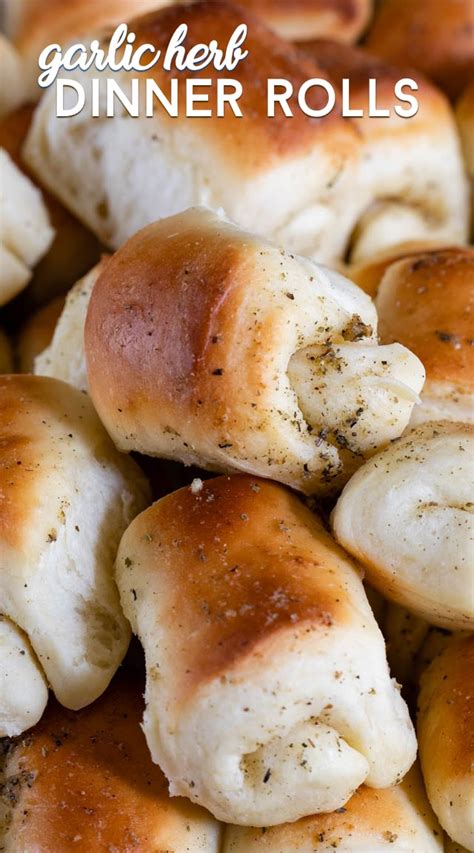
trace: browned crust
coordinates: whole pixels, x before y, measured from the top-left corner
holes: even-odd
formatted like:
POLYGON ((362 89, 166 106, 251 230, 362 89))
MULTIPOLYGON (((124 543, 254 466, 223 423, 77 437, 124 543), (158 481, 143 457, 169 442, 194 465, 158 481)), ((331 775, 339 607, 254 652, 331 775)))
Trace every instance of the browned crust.
MULTIPOLYGON (((160 617, 161 631, 170 638, 176 653, 173 687, 184 692, 224 672, 228 675, 236 665, 247 659, 261 657, 264 647, 272 646, 281 632, 296 636, 313 631, 331 631, 355 617, 340 568, 343 563, 346 571, 352 565, 311 512, 289 491, 273 483, 242 475, 207 480, 196 495, 190 488, 182 489, 156 503, 137 518, 122 540, 118 558, 122 580, 122 595, 128 568, 133 567, 140 586, 129 591, 132 596, 147 596, 147 586, 159 571, 160 617)), ((153 608, 153 599, 150 595, 149 606, 153 608)))
POLYGON ((438 241, 409 241, 387 249, 371 257, 371 259, 360 263, 348 266, 345 271, 346 275, 369 295, 375 297, 384 274, 389 267, 398 260, 422 253, 434 250, 452 250, 457 248, 438 241))
POLYGON ((286 28, 293 33, 298 29, 300 38, 329 37, 345 42, 353 41, 358 37, 368 22, 372 7, 372 0, 239 0, 240 5, 253 11, 266 20, 269 24, 277 26, 279 30, 284 33, 286 28))
POLYGON ((430 76, 452 96, 460 92, 474 74, 474 5, 471 0, 447 0, 441 3, 437 0, 385 0, 379 6, 379 10, 368 36, 367 45, 370 50, 391 62, 416 67, 430 76))
POLYGON ((30 734, 10 746, 7 756, 3 795, 12 809, 9 835, 16 850, 63 853, 77 848, 86 851, 187 849, 175 846, 176 838, 184 840, 186 823, 206 814, 183 798, 169 800, 167 781, 158 766, 152 763, 140 725, 143 709, 141 682, 121 675, 102 698, 81 712, 66 711, 52 698, 42 720, 30 734))
MULTIPOLYGON (((215 86, 209 92, 209 107, 213 113, 213 118, 193 118, 193 128, 208 141, 218 139, 217 154, 249 174, 271 167, 272 163, 294 154, 304 154, 317 144, 328 145, 328 150, 334 158, 351 155, 351 147, 358 143, 354 129, 335 110, 323 118, 310 118, 299 108, 296 95, 288 101, 294 115, 290 121, 279 109, 274 118, 267 117, 267 79, 282 78, 292 82, 296 94, 300 86, 309 78, 321 76, 321 71, 288 43, 275 35, 250 13, 224 0, 199 0, 190 6, 176 5, 131 21, 130 26, 137 35, 136 44, 150 43, 162 47, 167 45, 176 27, 184 21, 189 29, 185 45, 189 46, 214 39, 225 46, 236 26, 247 22, 249 30, 245 46, 250 55, 232 72, 232 77, 242 83, 243 93, 239 102, 244 117, 236 117, 228 111, 224 118, 216 117, 217 104, 215 86)), ((158 65, 149 73, 166 92, 171 77, 158 65)), ((327 102, 324 94, 319 88, 312 90, 307 99, 310 107, 319 108, 327 102)), ((206 76, 213 81, 230 76, 228 71, 219 72, 212 67, 206 69, 206 76)), ((178 78, 182 93, 185 85, 186 74, 178 78)), ((186 121, 186 116, 173 119, 164 118, 173 122, 186 121)))
POLYGON ((474 656, 474 636, 454 640, 434 661, 422 677, 417 724, 421 759, 424 771, 440 789, 454 781, 467 780, 472 776, 472 767, 474 759, 474 713, 473 690, 474 656))
POLYGON ((423 362, 429 380, 447 382, 468 390, 474 389, 474 250, 467 248, 436 251, 422 254, 396 262, 387 271, 381 283, 378 300, 379 332, 382 342, 387 343, 399 341, 413 351, 423 362))

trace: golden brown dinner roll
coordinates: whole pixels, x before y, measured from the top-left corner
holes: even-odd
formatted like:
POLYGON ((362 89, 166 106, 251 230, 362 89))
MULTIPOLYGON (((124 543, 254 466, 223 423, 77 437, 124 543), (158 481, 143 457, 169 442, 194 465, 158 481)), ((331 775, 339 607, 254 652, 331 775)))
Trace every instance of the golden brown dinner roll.
POLYGON ((47 346, 38 355, 34 363, 34 374, 54 377, 66 382, 83 391, 88 390, 88 384, 84 352, 84 328, 89 301, 92 290, 99 276, 106 266, 105 256, 89 273, 76 283, 69 293, 47 346))
MULTIPOLYGON (((32 726, 40 719, 48 700, 48 692, 44 676, 25 634, 10 620, 0 614, 0 738, 18 735, 32 726)), ((0 778, 1 776, 1 756, 0 758, 0 778)), ((1 777, 0 779, 0 798, 1 796, 1 777)))
POLYGON ((126 651, 129 639, 129 628, 122 614, 112 571, 117 545, 127 524, 148 503, 148 489, 139 468, 129 459, 117 453, 86 397, 75 389, 54 379, 17 374, 0 378, 0 549, 2 556, 2 570, 0 574, 0 612, 10 618, 26 633, 50 684, 58 699, 68 707, 79 708, 94 700, 105 689, 126 651))
POLYGON ((468 422, 474 421, 474 248, 461 249, 425 253, 398 261, 389 267, 381 282, 376 302, 379 321, 379 332, 382 343, 389 344, 396 340, 411 349, 422 361, 426 370, 426 381, 421 396, 422 404, 413 410, 412 423, 443 419, 468 422))
MULTIPOLYGON (((42 181, 108 245, 116 248, 138 229, 156 219, 199 204, 222 210, 235 222, 282 243, 290 249, 328 263, 342 260, 361 217, 369 215, 377 204, 377 230, 365 222, 362 228, 373 235, 364 247, 400 241, 402 235, 464 241, 468 228, 467 187, 453 116, 440 93, 424 84, 420 93, 420 116, 409 121, 403 118, 368 119, 376 128, 373 152, 354 121, 342 118, 339 107, 317 120, 304 113, 296 97, 305 81, 325 76, 325 68, 270 33, 253 16, 218 0, 201 0, 189 6, 175 6, 131 22, 138 43, 166 44, 178 24, 187 22, 190 41, 226 40, 244 18, 250 30, 245 45, 250 54, 232 73, 244 89, 239 102, 242 118, 226 109, 224 117, 217 117, 217 87, 223 75, 213 70, 205 70, 212 84, 208 90, 213 117, 187 118, 183 104, 187 75, 179 75, 180 116, 171 119, 159 104, 153 118, 140 117, 124 121, 121 113, 101 123, 90 116, 91 73, 79 74, 89 105, 66 121, 56 117, 55 86, 44 94, 26 146, 26 160, 42 181), (277 104, 275 116, 269 119, 266 92, 268 79, 287 79, 295 90, 287 105, 294 115, 290 119, 277 104), (386 207, 387 197, 396 205, 386 207), (384 217, 380 224, 382 202, 384 217)), ((170 75, 158 66, 141 76, 143 88, 147 83, 159 84, 169 95, 170 75)), ((328 102, 321 89, 313 88, 309 95, 310 108, 328 102)), ((116 73, 113 79, 129 93, 130 73, 116 73)))
POLYGON ((0 89, 0 118, 12 111, 21 104, 25 96, 25 83, 21 57, 7 38, 0 31, 0 78, 2 82, 0 89))
POLYGON ((333 41, 316 40, 307 44, 304 49, 324 71, 326 77, 334 83, 341 94, 345 79, 350 81, 350 105, 352 109, 363 110, 363 116, 351 118, 363 140, 360 183, 366 188, 367 207, 361 213, 351 238, 348 257, 352 264, 372 261, 375 255, 409 242, 463 241, 467 236, 467 191, 454 115, 445 97, 428 81, 419 76, 417 96, 419 107, 417 114, 409 119, 397 116, 393 111, 395 85, 400 78, 412 76, 412 72, 389 65, 362 49, 339 44, 333 41), (391 117, 369 116, 369 82, 372 78, 377 81, 377 108, 392 109, 391 117))
POLYGON ((451 95, 458 94, 474 72, 474 5, 471 0, 406 0, 382 0, 367 39, 367 46, 375 53, 391 62, 416 68, 427 74, 451 95))
MULTIPOLYGON (((355 167, 360 155, 360 141, 355 129, 335 111, 317 120, 301 111, 295 94, 289 102, 295 113, 290 121, 278 106, 274 118, 268 118, 266 91, 268 78, 285 78, 294 85, 296 94, 306 79, 318 76, 318 68, 287 42, 274 35, 251 14, 222 0, 199 0, 193 4, 175 5, 129 23, 136 36, 135 46, 147 43, 166 45, 179 24, 187 23, 189 43, 207 42, 212 38, 225 45, 238 25, 248 23, 249 31, 244 47, 250 54, 231 73, 244 89, 239 104, 243 117, 236 116, 229 108, 221 118, 217 114, 217 82, 229 73, 206 68, 212 117, 188 117, 184 105, 186 74, 178 75, 180 104, 179 116, 171 118, 158 103, 154 118, 140 117, 124 121, 118 114, 101 123, 92 118, 90 105, 66 121, 56 117, 55 85, 46 92, 36 113, 25 151, 27 162, 42 181, 109 246, 117 248, 138 229, 159 218, 198 205, 221 209, 237 223, 271 237, 292 249, 328 261, 341 256, 364 200, 355 189, 355 167)), ((144 86, 148 78, 169 91, 171 72, 165 72, 160 64, 140 76, 144 86)), ((328 98, 315 88, 307 97, 311 108, 322 108, 328 98)), ((116 72, 113 79, 128 91, 131 72, 116 72)), ((89 95, 92 71, 79 76, 89 95)), ((105 85, 106 74, 93 69, 105 85)), ((106 46, 110 33, 103 35, 102 43, 106 46)))
POLYGON ((4 305, 25 287, 31 277, 33 268, 51 245, 54 235, 47 210, 40 192, 34 185, 17 167, 6 151, 0 147, 0 307, 4 305))
POLYGON ((223 853, 294 853, 331 853, 335 850, 344 853, 434 853, 443 853, 443 833, 426 797, 419 770, 416 765, 398 786, 382 790, 374 790, 364 785, 359 788, 345 806, 331 813, 309 816, 294 823, 262 829, 230 826, 225 829, 223 853))
POLYGON ((474 782, 473 773, 474 751, 474 714, 473 691, 474 661, 474 636, 451 640, 443 653, 436 658, 422 677, 417 725, 421 763, 429 800, 442 825, 452 839, 470 850, 474 850, 474 782))
POLYGON ((409 240, 401 244, 387 248, 375 253, 369 258, 359 263, 349 263, 343 267, 344 274, 360 287, 373 298, 375 297, 384 274, 390 265, 398 260, 422 253, 440 250, 444 252, 452 250, 457 252, 459 247, 450 246, 444 242, 432 241, 409 240))
POLYGON ((25 737, 6 744, 0 814, 0 848, 7 853, 69 853, 73 850, 106 853, 136 851, 147 853, 219 853, 220 827, 207 812, 181 798, 170 799, 165 778, 159 768, 151 762, 140 727, 141 701, 141 684, 126 676, 117 678, 105 695, 90 707, 80 712, 68 712, 52 701, 39 725, 25 737))
POLYGON ((387 597, 405 606, 432 624, 454 630, 472 630, 474 623, 474 567, 472 559, 472 514, 474 505, 473 460, 474 445, 473 426, 446 422, 420 424, 363 465, 345 487, 333 513, 332 524, 337 539, 365 568, 368 580, 387 597))
POLYGON ((20 171, 35 184, 43 199, 55 236, 48 250, 35 266, 29 286, 22 307, 28 311, 33 307, 41 305, 58 294, 63 293, 93 266, 100 258, 100 249, 97 239, 56 199, 34 178, 24 162, 21 151, 26 135, 30 126, 33 110, 32 106, 24 106, 0 120, 0 147, 4 148, 20 171))
POLYGON ((30 316, 20 331, 17 346, 17 352, 19 373, 33 373, 35 358, 46 349, 50 343, 59 318, 64 308, 64 297, 59 296, 49 302, 30 316))
POLYGON ((369 454, 402 432, 408 422, 425 374, 421 364, 409 351, 397 345, 387 348, 376 346, 376 312, 369 298, 342 276, 260 240, 205 209, 194 209, 146 227, 127 242, 106 265, 93 290, 87 316, 85 338, 89 386, 96 409, 118 447, 222 471, 241 470, 276 479, 308 493, 329 491, 369 454))
POLYGON ((145 650, 147 677, 144 729, 153 758, 169 777, 171 794, 182 794, 210 809, 219 818, 236 824, 267 826, 342 807, 363 780, 371 787, 387 787, 400 780, 413 762, 416 746, 407 710, 388 672, 383 639, 367 601, 359 575, 316 518, 293 494, 278 485, 242 475, 195 482, 156 503, 133 522, 121 540, 115 569, 123 608, 145 650))
POLYGON ((470 180, 471 190, 471 236, 474 236, 474 82, 465 89, 456 106, 456 114, 461 140, 466 169, 470 180))

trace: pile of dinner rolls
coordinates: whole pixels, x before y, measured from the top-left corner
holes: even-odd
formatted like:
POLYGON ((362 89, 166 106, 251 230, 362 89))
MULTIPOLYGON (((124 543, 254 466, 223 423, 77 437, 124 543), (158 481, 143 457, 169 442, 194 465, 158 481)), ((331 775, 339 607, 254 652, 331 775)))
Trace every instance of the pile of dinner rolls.
MULTIPOLYGON (((474 248, 470 248, 474 137, 474 8, 470 0, 239 0, 198 0, 183 4, 163 0, 2 0, 0 46, 0 802, 0 851, 7 853, 329 853, 463 853, 474 850, 474 248), (165 44, 180 22, 189 24, 188 42, 226 41, 239 23, 247 23, 249 57, 232 72, 249 94, 244 117, 206 118, 56 116, 55 93, 37 86, 37 56, 44 46, 97 38, 106 46, 116 25, 126 20, 136 44, 165 44), (340 91, 343 78, 351 79, 352 106, 366 108, 368 79, 377 78, 380 103, 389 104, 395 79, 416 77, 420 110, 414 118, 267 117, 264 95, 268 72, 293 82, 324 76, 340 91)), ((170 72, 149 71, 161 85, 170 72)))

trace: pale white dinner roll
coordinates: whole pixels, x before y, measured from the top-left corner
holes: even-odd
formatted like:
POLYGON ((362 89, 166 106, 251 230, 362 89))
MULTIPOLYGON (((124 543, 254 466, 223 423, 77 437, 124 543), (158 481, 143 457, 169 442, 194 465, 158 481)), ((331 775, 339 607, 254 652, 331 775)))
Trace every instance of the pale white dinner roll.
POLYGON ((30 281, 33 267, 46 252, 54 238, 54 231, 50 223, 49 216, 40 192, 33 184, 17 167, 6 151, 0 148, 0 307, 11 299, 30 281))
POLYGON ((2 571, 0 575, 0 611, 24 630, 53 690, 60 701, 68 707, 78 708, 94 700, 106 687, 124 655, 129 641, 129 628, 122 614, 112 571, 117 545, 127 524, 148 502, 148 490, 140 470, 131 460, 117 453, 85 395, 58 380, 17 374, 0 378, 0 548, 2 555, 2 571))
POLYGON ((69 383, 80 390, 88 390, 88 384, 84 352, 84 326, 91 293, 97 279, 101 272, 105 268, 106 260, 104 259, 76 284, 68 294, 62 311, 58 319, 51 339, 47 347, 37 355, 34 361, 34 373, 40 375, 54 377, 69 383))
POLYGON ((11 344, 9 338, 4 331, 0 327, 0 374, 13 372, 13 353, 11 344))
MULTIPOLYGON (((0 147, 6 151, 22 174, 32 181, 41 196, 49 217, 49 221, 55 232, 54 239, 46 252, 35 266, 28 289, 22 300, 21 312, 29 313, 36 308, 43 305, 58 294, 62 294, 89 270, 100 259, 100 249, 97 239, 52 195, 33 177, 22 158, 22 147, 30 125, 34 109, 32 105, 26 105, 0 119, 0 147)), ((17 200, 21 204, 21 196, 17 200)), ((23 207, 27 212, 29 207, 23 207)))
POLYGON ((108 262, 93 289, 86 322, 85 343, 90 392, 100 417, 119 448, 167 458, 223 472, 239 470, 279 480, 308 493, 332 490, 369 454, 404 430, 423 384, 424 370, 418 359, 401 346, 377 347, 375 306, 365 294, 341 275, 277 248, 204 209, 193 209, 145 228, 128 241, 108 262))
POLYGON ((387 597, 405 606, 431 623, 454 630, 472 629, 474 624, 474 567, 472 557, 472 513, 474 505, 474 447, 473 426, 446 422, 424 424, 413 429, 371 459, 360 468, 345 487, 333 513, 332 524, 337 540, 365 567, 367 579, 387 597))
POLYGON ((432 806, 449 837, 469 850, 474 850, 474 777, 473 773, 474 755, 474 714, 473 691, 474 657, 474 636, 451 640, 442 654, 436 657, 421 679, 417 724, 420 758, 427 791, 432 806))
MULTIPOLYGON (((130 22, 138 46, 145 43, 166 45, 179 24, 187 23, 189 44, 215 40, 225 45, 237 26, 246 22, 249 28, 245 46, 250 54, 232 71, 232 76, 244 88, 239 102, 242 118, 227 109, 224 117, 217 116, 217 84, 221 74, 211 66, 205 71, 212 84, 208 90, 213 117, 187 117, 184 103, 186 74, 178 75, 181 103, 178 117, 171 118, 158 103, 154 118, 125 116, 122 111, 100 123, 91 116, 90 105, 66 121, 56 117, 55 86, 46 92, 37 110, 25 149, 26 160, 42 181, 109 246, 117 248, 143 225, 199 204, 220 209, 239 224, 277 240, 291 249, 327 262, 341 257, 360 212, 367 206, 363 191, 356 187, 356 167, 362 151, 358 133, 336 110, 316 121, 301 110, 295 94, 290 101, 294 114, 290 120, 278 107, 273 118, 267 116, 266 86, 269 78, 287 78, 297 90, 308 79, 320 75, 320 69, 287 42, 272 33, 252 14, 220 0, 199 0, 195 4, 176 5, 130 22)), ((147 80, 169 89, 171 72, 164 72, 160 64, 140 76, 143 86, 147 80)), ((92 76, 99 76, 104 87, 107 74, 94 70, 79 75, 89 97, 92 76)), ((132 73, 116 72, 114 80, 129 93, 132 73)), ((320 89, 308 94, 310 107, 322 107, 326 101, 320 89)))
POLYGON ((11 621, 0 614, 0 738, 17 736, 32 726, 41 718, 48 699, 48 691, 44 677, 25 634, 11 621))
POLYGON ((167 775, 172 795, 185 795, 209 809, 217 818, 237 824, 267 826, 342 807, 362 781, 373 787, 388 787, 401 779, 414 760, 416 745, 408 712, 387 667, 384 642, 365 595, 360 576, 317 519, 292 493, 273 483, 242 475, 195 482, 157 502, 131 524, 121 541, 115 568, 123 609, 144 646, 147 672, 144 728, 151 754, 167 775))
POLYGON ((394 90, 398 80, 413 77, 413 71, 389 65, 362 49, 317 39, 303 48, 325 72, 325 76, 342 92, 343 80, 350 80, 350 105, 353 110, 363 110, 363 115, 351 119, 362 139, 363 155, 360 162, 360 184, 365 188, 367 203, 352 233, 348 256, 351 263, 358 264, 372 260, 375 255, 409 241, 436 242, 464 242, 468 233, 468 192, 454 114, 445 96, 423 77, 416 76, 418 111, 408 119, 394 113, 393 106, 397 101, 394 90), (390 117, 369 115, 371 100, 369 93, 369 80, 377 80, 377 108, 391 110, 390 117))
POLYGON ((0 89, 0 117, 2 117, 20 105, 25 98, 26 90, 26 82, 24 78, 24 71, 21 58, 18 53, 8 39, 0 32, 0 78, 2 82, 0 89))
POLYGON ((223 853, 329 853, 335 850, 339 853, 430 853, 443 853, 443 833, 426 797, 419 770, 416 765, 410 771, 400 785, 382 790, 374 790, 364 785, 359 788, 345 806, 331 813, 309 816, 293 823, 268 828, 226 827, 224 839, 223 853))
POLYGON ((474 422, 474 248, 462 248, 424 253, 400 260, 389 267, 382 279, 376 300, 380 338, 385 345, 397 341, 410 348, 422 361, 426 370, 426 380, 421 396, 421 405, 413 408, 412 423, 444 419, 463 422, 474 422))
POLYGON ((142 684, 128 676, 118 677, 103 697, 88 708, 78 712, 67 711, 52 701, 40 723, 27 736, 6 745, 0 813, 0 847, 4 853, 65 853, 72 850, 117 852, 140 851, 144 853, 218 853, 220 849, 220 826, 208 813, 183 798, 170 800, 165 779, 159 768, 151 762, 140 725, 142 684))

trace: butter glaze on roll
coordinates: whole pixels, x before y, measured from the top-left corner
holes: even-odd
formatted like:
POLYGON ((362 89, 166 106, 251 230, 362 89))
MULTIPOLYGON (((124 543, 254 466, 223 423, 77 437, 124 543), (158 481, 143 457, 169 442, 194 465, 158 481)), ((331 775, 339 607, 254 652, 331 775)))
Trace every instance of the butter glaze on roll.
POLYGON ((453 630, 472 630, 474 626, 474 579, 473 548, 474 468, 474 429, 471 425, 445 422, 423 424, 409 431, 362 466, 345 487, 333 513, 332 524, 337 540, 365 568, 367 580, 388 598, 404 605, 430 623, 453 630))
POLYGON ((474 248, 458 249, 425 253, 396 262, 388 268, 381 282, 376 302, 381 340, 386 344, 396 341, 405 345, 419 357, 426 370, 426 380, 421 396, 421 405, 413 409, 412 424, 443 419, 471 423, 474 419, 474 248))
POLYGON ((6 744, 3 759, 3 776, 0 780, 0 847, 4 853, 68 853, 72 850, 106 853, 137 851, 141 853, 219 853, 220 826, 208 813, 183 799, 170 800, 165 779, 159 768, 152 764, 140 726, 142 683, 124 675, 117 677, 103 697, 88 708, 76 713, 63 709, 53 699, 40 723, 25 737, 6 744))
POLYGON ((357 571, 310 511, 292 494, 279 485, 241 475, 197 482, 157 502, 134 521, 124 535, 117 555, 116 572, 123 609, 145 649, 147 676, 144 728, 151 754, 170 780, 171 794, 188 796, 224 821, 247 825, 267 826, 342 807, 362 781, 373 787, 388 787, 403 777, 415 758, 416 744, 407 709, 388 671, 383 638, 373 616, 357 571))
POLYGON ((113 563, 120 538, 128 523, 148 502, 148 487, 137 464, 116 452, 86 396, 66 384, 53 379, 18 374, 0 377, 0 545, 2 570, 0 574, 0 611, 24 631, 57 698, 67 707, 78 708, 91 702, 104 691, 126 652, 129 640, 129 627, 121 612, 118 593, 113 577, 113 563))
POLYGON ((444 651, 436 658, 422 676, 417 723, 421 764, 429 799, 442 825, 452 839, 470 851, 474 850, 474 779, 473 774, 474 752, 474 705, 473 701, 474 651, 474 636, 452 640, 444 651))
POLYGON ((85 329, 85 345, 90 392, 99 415, 118 447, 225 472, 239 470, 279 480, 308 493, 331 491, 368 455, 404 430, 425 378, 421 362, 403 347, 377 347, 375 311, 372 300, 345 278, 304 258, 295 257, 202 209, 194 209, 144 228, 110 259, 92 291, 85 329))
POLYGON ((336 849, 340 853, 425 853, 443 853, 443 834, 426 797, 419 770, 416 765, 398 786, 383 790, 375 790, 362 785, 343 808, 331 813, 311 816, 292 823, 265 829, 226 827, 224 839, 223 853, 329 853, 336 849))

